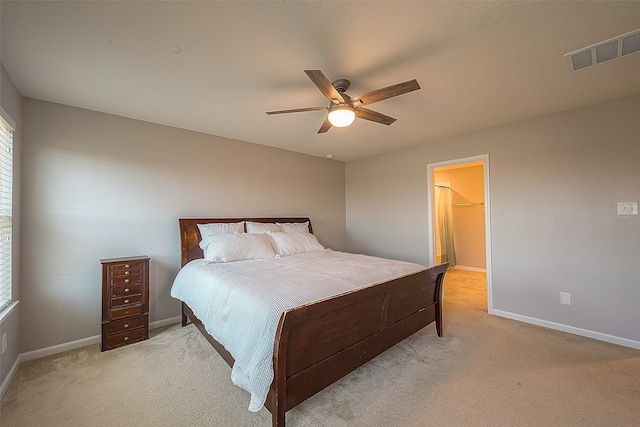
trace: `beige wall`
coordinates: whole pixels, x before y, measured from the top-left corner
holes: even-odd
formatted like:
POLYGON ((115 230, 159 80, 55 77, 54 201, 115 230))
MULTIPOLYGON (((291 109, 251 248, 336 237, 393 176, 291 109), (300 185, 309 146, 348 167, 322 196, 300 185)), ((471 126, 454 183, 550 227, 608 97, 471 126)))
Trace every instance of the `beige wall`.
POLYGON ((98 335, 100 331, 101 283, 100 258, 145 254, 151 256, 150 279, 150 321, 159 321, 179 315, 179 304, 169 294, 172 281, 179 268, 180 251, 177 218, 204 216, 310 216, 316 235, 324 245, 339 250, 345 247, 345 192, 343 163, 272 148, 31 99, 23 99, 23 223, 21 309, 22 353, 98 335))
POLYGON ((484 177, 482 165, 476 166, 434 169, 434 182, 449 182, 452 190, 452 210, 454 237, 456 253, 456 266, 460 268, 469 268, 482 270, 486 268, 485 257, 486 259, 485 238, 484 208, 482 204, 484 200, 484 177))
POLYGON ((640 94, 615 101, 550 115, 371 158, 347 163, 346 175, 348 250, 427 263, 429 259, 427 188, 427 164, 487 154, 489 158, 492 260, 493 310, 498 314, 640 348, 640 312, 637 307, 640 296, 640 216, 616 216, 616 201, 640 201, 640 119, 640 94), (571 292, 572 306, 559 305, 559 292, 571 292))

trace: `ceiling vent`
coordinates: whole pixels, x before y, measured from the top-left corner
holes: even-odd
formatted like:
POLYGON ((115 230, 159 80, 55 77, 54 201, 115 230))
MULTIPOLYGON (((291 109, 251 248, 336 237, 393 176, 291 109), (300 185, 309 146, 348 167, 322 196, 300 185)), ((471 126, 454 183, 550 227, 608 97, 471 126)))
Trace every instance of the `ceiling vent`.
POLYGON ((640 30, 637 30, 593 45, 565 55, 569 59, 572 70, 577 71, 607 62, 616 59, 635 53, 640 52, 640 30))

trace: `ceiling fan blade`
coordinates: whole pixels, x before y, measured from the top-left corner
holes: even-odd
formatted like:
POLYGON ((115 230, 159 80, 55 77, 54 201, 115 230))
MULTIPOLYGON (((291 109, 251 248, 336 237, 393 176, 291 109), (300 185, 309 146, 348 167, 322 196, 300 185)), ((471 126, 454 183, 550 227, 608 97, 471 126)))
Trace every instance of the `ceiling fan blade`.
POLYGON ((328 117, 327 117, 323 123, 318 131, 318 134, 322 133, 326 133, 332 126, 333 125, 329 122, 328 117))
POLYGON ((410 92, 421 89, 416 79, 412 80, 390 86, 376 90, 351 98, 352 103, 356 106, 361 105, 367 105, 410 92))
POLYGON ((362 107, 355 108, 355 113, 357 118, 363 119, 387 125, 393 124, 396 120, 395 118, 388 116, 366 108, 362 107))
POLYGON ((336 104, 340 103, 344 103, 345 101, 341 94, 336 90, 328 79, 321 70, 305 70, 305 72, 312 81, 317 87, 324 96, 330 101, 336 104))
POLYGON ((308 107, 306 108, 302 108, 285 110, 273 111, 266 112, 267 115, 281 114, 285 113, 302 112, 313 111, 326 110, 329 108, 327 107, 308 107))

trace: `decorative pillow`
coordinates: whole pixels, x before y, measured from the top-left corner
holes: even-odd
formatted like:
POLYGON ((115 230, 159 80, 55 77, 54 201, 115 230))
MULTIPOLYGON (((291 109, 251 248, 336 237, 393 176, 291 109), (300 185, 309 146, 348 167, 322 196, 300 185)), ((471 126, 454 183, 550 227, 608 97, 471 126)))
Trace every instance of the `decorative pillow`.
POLYGON ((202 240, 210 236, 214 236, 218 235, 240 233, 244 233, 244 221, 233 223, 219 223, 197 224, 201 237, 201 248, 205 249, 202 245, 202 240))
POLYGON ((277 223, 275 224, 281 226, 281 231, 290 233, 293 232, 309 233, 309 221, 302 223, 277 223))
POLYGON ((280 256, 287 256, 302 253, 319 251, 325 249, 318 241, 314 235, 309 233, 291 232, 273 232, 268 234, 275 253, 280 256))
POLYGON ((274 223, 263 223, 247 221, 246 223, 247 229, 247 233, 259 233, 280 232, 281 230, 281 225, 274 223))
POLYGON ((237 234, 226 234, 214 236, 209 236, 201 242, 201 247, 204 243, 204 264, 214 263, 238 261, 250 259, 273 258, 276 256, 267 234, 259 234, 239 233, 237 234))

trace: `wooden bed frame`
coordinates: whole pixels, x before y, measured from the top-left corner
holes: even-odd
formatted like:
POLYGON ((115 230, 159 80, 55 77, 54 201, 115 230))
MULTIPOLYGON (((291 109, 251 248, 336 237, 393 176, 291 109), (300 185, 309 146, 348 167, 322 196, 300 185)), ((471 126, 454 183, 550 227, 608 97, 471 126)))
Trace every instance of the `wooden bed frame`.
MULTIPOLYGON (((281 316, 276 333, 273 353, 274 377, 265 405, 272 415, 272 427, 285 427, 285 412, 287 411, 421 329, 435 321, 438 336, 442 336, 442 289, 444 277, 448 264, 444 263, 411 275, 286 311, 281 316)), ((309 228, 312 233, 310 218, 191 218, 179 220, 182 250, 181 261, 182 266, 194 259, 203 258, 203 253, 199 246, 200 236, 197 224, 247 221, 273 223, 309 222, 309 228)), ((182 302, 182 327, 191 321, 212 345, 229 365, 233 366, 234 360, 230 353, 206 331, 203 324, 186 304, 182 302)))

